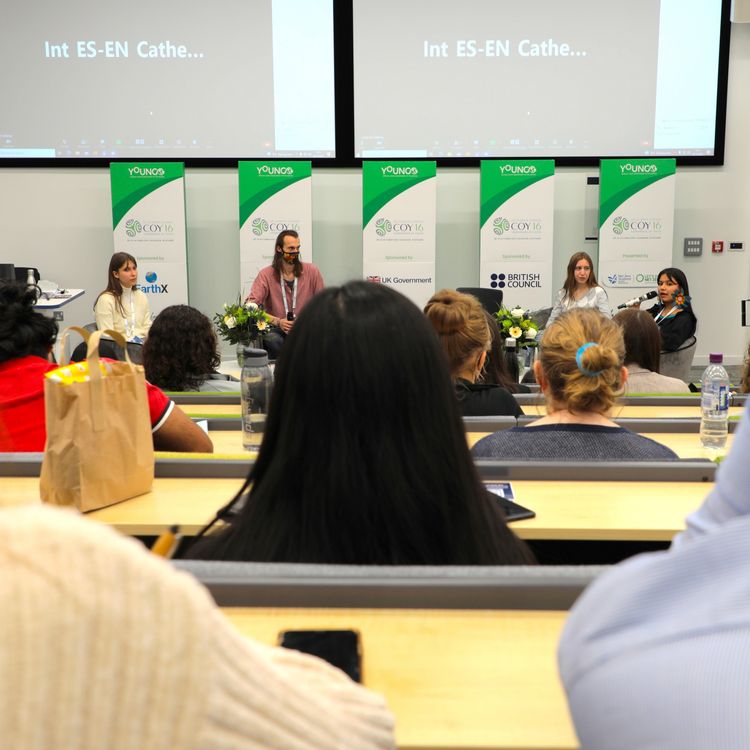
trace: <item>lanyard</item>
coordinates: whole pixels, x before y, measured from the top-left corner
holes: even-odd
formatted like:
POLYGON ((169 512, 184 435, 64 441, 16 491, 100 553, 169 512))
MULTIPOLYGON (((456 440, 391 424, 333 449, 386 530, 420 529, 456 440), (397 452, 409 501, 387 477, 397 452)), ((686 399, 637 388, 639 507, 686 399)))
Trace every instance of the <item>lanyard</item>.
POLYGON ((125 319, 125 326, 126 340, 130 341, 135 335, 135 320, 134 297, 132 288, 130 291, 130 319, 126 314, 125 319))
POLYGON ((656 325, 661 325, 664 321, 677 314, 679 309, 673 307, 667 315, 664 315, 664 311, 663 309, 655 316, 654 321, 658 324, 656 325))
MULTIPOLYGON (((283 274, 280 273, 280 283, 285 312, 285 317, 287 317, 290 311, 288 306, 286 285, 283 278, 283 274)), ((294 313, 296 306, 297 290, 298 278, 295 276, 293 284, 292 305, 291 313, 294 313)))

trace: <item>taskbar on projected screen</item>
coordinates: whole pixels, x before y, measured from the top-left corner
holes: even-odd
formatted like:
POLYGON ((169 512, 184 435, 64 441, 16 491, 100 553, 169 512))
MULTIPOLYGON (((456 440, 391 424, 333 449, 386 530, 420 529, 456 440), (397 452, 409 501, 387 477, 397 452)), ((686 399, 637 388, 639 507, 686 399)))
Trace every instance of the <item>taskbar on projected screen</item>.
POLYGON ((5 159, 109 159, 133 158, 137 159, 184 158, 190 159, 197 158, 237 160, 237 159, 335 159, 335 150, 287 150, 243 151, 239 153, 219 153, 209 148, 189 146, 175 146, 167 149, 162 148, 158 151, 151 151, 143 147, 133 147, 126 149, 70 149, 40 148, 4 148, 0 146, 0 160, 5 159))
POLYGON ((355 154, 356 158, 370 159, 449 158, 503 158, 507 159, 520 158, 580 157, 585 158, 659 158, 685 156, 714 156, 715 149, 697 148, 635 150, 625 154, 621 152, 608 154, 591 148, 562 144, 549 146, 510 146, 500 150, 486 150, 456 147, 452 149, 421 149, 417 148, 407 149, 361 149, 355 154))

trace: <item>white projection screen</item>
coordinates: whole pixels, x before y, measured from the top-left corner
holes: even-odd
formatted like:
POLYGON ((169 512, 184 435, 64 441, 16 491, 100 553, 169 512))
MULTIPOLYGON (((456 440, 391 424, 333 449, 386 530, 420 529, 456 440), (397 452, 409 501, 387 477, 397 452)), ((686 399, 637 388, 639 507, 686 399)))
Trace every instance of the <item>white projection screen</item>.
POLYGON ((335 156, 333 0, 130 0, 124 4, 92 0, 4 0, 0 36, 0 159, 17 160, 206 159, 271 158, 330 158, 335 156))
POLYGON ((723 158, 729 23, 727 1, 715 0, 466 0, 462 3, 445 0, 353 0, 354 141, 356 158, 437 158, 443 160, 491 157, 589 160, 601 157, 675 156, 684 162, 720 163, 723 158))

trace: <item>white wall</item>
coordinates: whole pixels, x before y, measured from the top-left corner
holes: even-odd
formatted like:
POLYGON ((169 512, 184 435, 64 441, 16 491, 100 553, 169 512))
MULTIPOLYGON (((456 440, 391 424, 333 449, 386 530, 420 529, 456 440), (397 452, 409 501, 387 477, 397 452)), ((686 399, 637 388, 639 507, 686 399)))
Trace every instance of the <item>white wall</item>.
MULTIPOLYGON (((750 296, 750 142, 747 125, 750 121, 750 24, 732 26, 725 166, 713 168, 683 167, 677 171, 674 264, 686 270, 699 323, 696 365, 705 362, 710 351, 724 352, 726 363, 741 363, 750 336, 740 325, 740 300, 750 296), (683 259, 682 244, 684 236, 704 237, 704 256, 699 259, 683 259), (746 251, 713 256, 710 252, 711 239, 745 242, 746 251)), ((0 163, 0 262, 34 265, 62 286, 86 288, 88 294, 65 308, 65 324, 82 324, 93 320, 92 307, 96 294, 105 286, 107 262, 113 249, 108 169, 4 169, 0 163)), ((237 174, 232 169, 192 169, 186 173, 190 302, 210 316, 237 295, 239 258, 237 174)), ((313 226, 316 261, 330 285, 361 276, 361 176, 358 170, 319 169, 313 173, 313 226)), ((436 280, 438 288, 478 284, 479 268, 479 169, 438 169, 437 193, 438 215, 436 280)), ((598 173, 594 168, 559 168, 556 175, 555 228, 556 284, 561 285, 569 254, 583 248, 596 257, 596 244, 583 242, 586 176, 598 173)))

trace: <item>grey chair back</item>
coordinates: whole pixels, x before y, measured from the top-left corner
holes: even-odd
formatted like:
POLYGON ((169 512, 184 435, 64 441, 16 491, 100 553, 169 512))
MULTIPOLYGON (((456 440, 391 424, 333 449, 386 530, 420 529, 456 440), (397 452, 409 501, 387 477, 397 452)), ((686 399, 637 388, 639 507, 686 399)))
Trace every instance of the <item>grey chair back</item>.
POLYGON ((476 287, 458 287, 456 291, 476 297, 485 310, 493 315, 502 307, 503 299, 503 293, 502 289, 496 289, 476 287))
POLYGON ((660 374, 670 377, 676 378, 690 384, 690 373, 697 344, 696 336, 692 336, 679 350, 672 352, 662 352, 660 355, 660 374))

